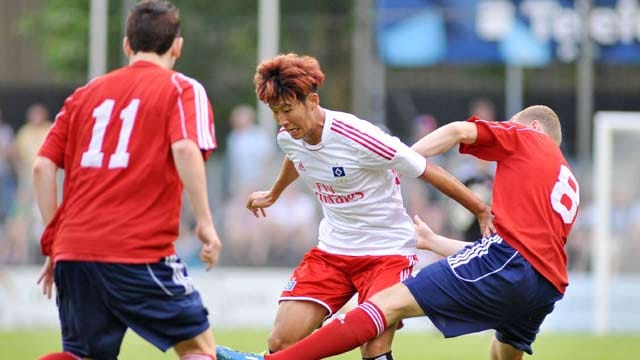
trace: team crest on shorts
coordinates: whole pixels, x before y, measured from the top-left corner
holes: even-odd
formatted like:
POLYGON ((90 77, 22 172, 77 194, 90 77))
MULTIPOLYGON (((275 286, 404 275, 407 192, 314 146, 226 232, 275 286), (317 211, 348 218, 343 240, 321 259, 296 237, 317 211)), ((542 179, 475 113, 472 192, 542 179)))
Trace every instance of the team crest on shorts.
POLYGON ((297 283, 297 282, 294 277, 293 279, 292 279, 286 283, 285 288, 284 286, 284 291, 292 291, 296 285, 297 283))

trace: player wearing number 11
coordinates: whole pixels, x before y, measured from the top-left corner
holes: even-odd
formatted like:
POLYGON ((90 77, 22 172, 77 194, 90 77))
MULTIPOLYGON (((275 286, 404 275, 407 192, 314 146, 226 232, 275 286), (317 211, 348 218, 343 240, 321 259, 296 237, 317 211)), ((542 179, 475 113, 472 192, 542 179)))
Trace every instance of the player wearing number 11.
MULTIPOLYGON (((448 257, 421 270, 417 275, 380 292, 339 320, 330 323, 296 344, 280 352, 265 356, 266 360, 300 359, 319 359, 344 352, 366 342, 388 328, 394 328, 400 319, 427 315, 446 338, 489 329, 496 329, 489 356, 492 360, 522 359, 524 352, 532 353, 531 346, 545 317, 553 310, 555 302, 561 299, 568 283, 564 245, 577 213, 579 202, 578 184, 560 150, 561 134, 560 122, 554 111, 546 106, 536 105, 525 109, 506 122, 494 122, 473 118, 465 122, 453 122, 434 131, 413 145, 413 149, 424 156, 434 156, 460 144, 460 151, 482 159, 497 162, 493 193, 492 211, 496 233, 470 244, 434 234, 419 218, 414 217, 418 238, 418 247, 434 251, 448 257)), ((237 352, 219 346, 218 360, 245 359, 237 352)))
POLYGON ((82 358, 116 359, 125 331, 130 328, 163 351, 173 347, 182 359, 198 360, 214 358, 215 343, 199 293, 195 289, 184 265, 176 255, 173 243, 177 238, 183 188, 187 192, 197 223, 196 232, 203 245, 200 257, 209 269, 216 262, 221 246, 212 219, 208 202, 204 161, 216 147, 213 124, 213 112, 203 86, 195 80, 172 70, 182 48, 178 10, 167 1, 143 1, 134 6, 128 17, 123 48, 129 59, 129 65, 94 79, 67 98, 41 148, 33 169, 36 195, 46 228, 41 240, 42 252, 47 258, 40 277, 44 293, 50 297, 54 278, 57 292, 64 353, 47 355, 46 359, 82 358), (65 175, 62 204, 57 204, 56 171, 64 168, 65 175))

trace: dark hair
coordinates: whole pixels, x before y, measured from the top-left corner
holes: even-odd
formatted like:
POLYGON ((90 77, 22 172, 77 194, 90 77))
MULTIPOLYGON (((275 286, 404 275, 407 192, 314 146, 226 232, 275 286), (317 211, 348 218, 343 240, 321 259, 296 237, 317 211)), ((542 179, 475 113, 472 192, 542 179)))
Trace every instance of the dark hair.
POLYGON ((146 0, 140 2, 133 7, 128 16, 126 27, 126 33, 130 46, 134 53, 141 52, 152 52, 161 55, 167 52, 171 47, 175 38, 179 36, 180 26, 179 12, 177 8, 168 1, 150 0, 146 0))
POLYGON ((258 65, 254 79, 255 88, 259 100, 270 105, 277 105, 283 102, 304 101, 309 94, 313 92, 317 92, 322 85, 324 80, 324 75, 317 60, 309 56, 302 56, 292 53, 284 55, 279 55, 258 65))

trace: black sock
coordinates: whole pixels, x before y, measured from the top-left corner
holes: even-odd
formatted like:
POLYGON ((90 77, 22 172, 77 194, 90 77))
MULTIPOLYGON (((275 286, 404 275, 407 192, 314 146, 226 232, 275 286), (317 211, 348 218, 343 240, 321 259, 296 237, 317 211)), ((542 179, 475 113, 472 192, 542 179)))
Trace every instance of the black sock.
POLYGON ((363 356, 363 360, 393 360, 392 352, 390 350, 389 352, 378 355, 373 357, 368 358, 364 358, 363 356))

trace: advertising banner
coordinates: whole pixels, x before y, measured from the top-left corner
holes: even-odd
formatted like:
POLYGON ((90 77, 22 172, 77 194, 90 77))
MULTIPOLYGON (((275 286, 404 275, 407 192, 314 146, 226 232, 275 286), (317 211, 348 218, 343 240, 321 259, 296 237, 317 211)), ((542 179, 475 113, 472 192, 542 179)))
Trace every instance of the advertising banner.
POLYGON ((595 61, 609 63, 640 63, 640 6, 637 0, 592 0, 592 7, 585 23, 578 7, 581 1, 559 0, 375 0, 375 27, 377 47, 382 62, 390 66, 407 67, 426 66, 439 63, 462 64, 492 63, 526 66, 543 66, 553 61, 574 62, 579 56, 583 27, 586 26, 595 49, 595 61))

